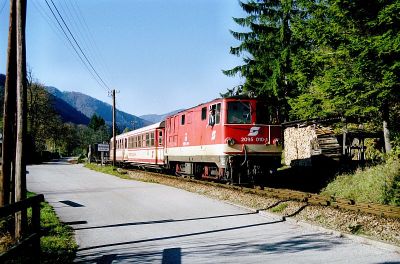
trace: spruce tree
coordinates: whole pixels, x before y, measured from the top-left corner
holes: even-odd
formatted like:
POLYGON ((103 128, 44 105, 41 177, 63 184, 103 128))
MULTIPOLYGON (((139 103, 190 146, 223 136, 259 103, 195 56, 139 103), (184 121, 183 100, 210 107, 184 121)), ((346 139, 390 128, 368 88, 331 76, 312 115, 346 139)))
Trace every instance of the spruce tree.
POLYGON ((292 69, 290 56, 297 46, 296 42, 292 38, 291 22, 294 18, 302 14, 301 8, 299 9, 295 0, 275 0, 271 1, 263 0, 255 0, 257 1, 240 2, 240 6, 249 15, 245 18, 233 18, 237 24, 249 30, 245 32, 237 32, 231 31, 232 35, 241 42, 239 46, 231 48, 230 53, 237 56, 242 56, 244 64, 237 66, 232 69, 223 71, 226 75, 231 76, 239 75, 246 78, 243 88, 244 93, 252 93, 267 100, 274 109, 279 120, 287 119, 289 108, 286 98, 296 95, 297 91, 291 77, 292 69))

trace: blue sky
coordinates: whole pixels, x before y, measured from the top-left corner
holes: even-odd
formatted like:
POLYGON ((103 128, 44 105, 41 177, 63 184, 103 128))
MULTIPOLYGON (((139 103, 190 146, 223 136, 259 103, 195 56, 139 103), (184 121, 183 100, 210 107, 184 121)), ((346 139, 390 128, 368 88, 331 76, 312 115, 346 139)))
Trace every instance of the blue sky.
MULTIPOLYGON (((233 22, 232 17, 242 17, 243 13, 237 0, 53 0, 83 50, 100 76, 110 88, 118 90, 117 99, 117 108, 134 115, 153 114, 161 114, 181 108, 187 108, 218 97, 220 93, 244 82, 240 77, 233 78, 223 75, 221 69, 229 69, 241 63, 241 59, 229 54, 230 47, 239 44, 230 34, 229 29, 242 30, 233 22)), ((54 86, 63 91, 76 91, 84 93, 111 104, 111 99, 107 94, 107 89, 99 85, 85 68, 61 32, 44 0, 28 0, 27 31, 27 62, 35 78, 45 85, 54 86)), ((9 0, 0 0, 0 72, 5 73, 9 7, 9 0)), ((50 5, 52 0, 47 0, 50 5)))

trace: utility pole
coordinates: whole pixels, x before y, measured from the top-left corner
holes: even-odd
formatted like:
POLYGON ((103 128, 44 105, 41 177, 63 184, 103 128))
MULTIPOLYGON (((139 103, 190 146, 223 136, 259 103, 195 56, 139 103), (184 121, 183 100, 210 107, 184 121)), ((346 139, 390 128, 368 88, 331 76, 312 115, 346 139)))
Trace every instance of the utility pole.
POLYGON ((16 83, 17 77, 16 38, 16 0, 11 0, 10 3, 9 29, 8 42, 7 55, 6 78, 4 92, 3 128, 2 165, 0 188, 1 195, 0 196, 0 206, 6 205, 12 202, 14 198, 12 189, 14 189, 13 178, 14 173, 12 168, 15 168, 15 139, 14 135, 15 129, 15 125, 16 83))
POLYGON ((116 92, 114 88, 112 91, 112 99, 113 103, 112 114, 112 124, 113 142, 113 159, 112 164, 114 168, 116 165, 116 117, 115 100, 115 96, 116 92))
MULTIPOLYGON (((20 201, 26 199, 26 173, 25 148, 27 125, 26 119, 27 113, 26 114, 27 99, 26 66, 26 53, 25 36, 26 14, 26 0, 17 0, 16 10, 17 10, 16 16, 17 18, 16 22, 17 30, 16 38, 17 40, 17 122, 15 168, 15 195, 16 201, 20 201)), ((16 223, 15 232, 16 238, 21 238, 27 223, 26 209, 20 213, 16 215, 16 223)))

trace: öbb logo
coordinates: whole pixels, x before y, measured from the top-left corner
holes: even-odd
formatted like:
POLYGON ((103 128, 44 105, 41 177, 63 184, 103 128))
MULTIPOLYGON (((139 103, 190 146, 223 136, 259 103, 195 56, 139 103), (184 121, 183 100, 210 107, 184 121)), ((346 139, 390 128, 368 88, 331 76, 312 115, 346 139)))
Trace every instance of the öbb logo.
POLYGON ((260 128, 261 127, 251 127, 248 136, 257 136, 259 132, 260 128))

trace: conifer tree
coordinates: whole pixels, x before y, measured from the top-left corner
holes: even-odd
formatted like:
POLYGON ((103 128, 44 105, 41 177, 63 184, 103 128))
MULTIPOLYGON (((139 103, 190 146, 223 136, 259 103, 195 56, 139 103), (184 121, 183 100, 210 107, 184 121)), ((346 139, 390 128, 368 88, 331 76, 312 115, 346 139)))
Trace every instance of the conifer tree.
POLYGON ((242 56, 244 64, 233 68, 233 69, 223 71, 226 75, 231 76, 239 75, 246 78, 243 89, 245 93, 251 92, 258 96, 267 100, 276 109, 277 117, 281 121, 287 118, 289 107, 287 102, 287 98, 293 96, 297 93, 291 77, 292 69, 290 56, 296 48, 297 44, 292 38, 292 34, 291 25, 294 18, 302 14, 302 12, 297 5, 297 0, 255 0, 247 2, 240 2, 240 6, 249 15, 244 18, 234 18, 235 22, 249 31, 243 32, 237 32, 231 31, 232 35, 241 42, 239 46, 231 48, 230 53, 237 56, 242 56))

